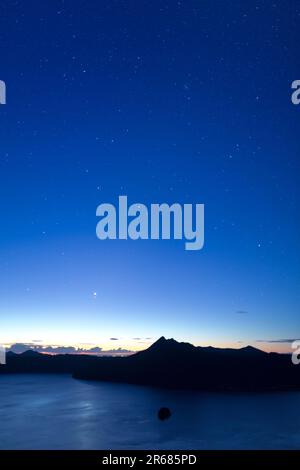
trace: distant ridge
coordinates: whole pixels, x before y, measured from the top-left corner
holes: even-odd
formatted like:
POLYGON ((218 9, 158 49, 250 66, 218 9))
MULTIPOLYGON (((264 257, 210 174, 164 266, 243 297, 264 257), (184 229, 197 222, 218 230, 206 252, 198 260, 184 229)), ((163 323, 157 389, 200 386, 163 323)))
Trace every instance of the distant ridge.
POLYGON ((96 357, 84 355, 50 355, 29 351, 19 355, 13 354, 7 354, 7 365, 0 367, 0 373, 35 372, 72 373, 76 379, 98 380, 129 383, 165 387, 217 391, 243 391, 300 390, 300 367, 293 365, 289 355, 264 352, 251 346, 247 346, 239 349, 222 349, 210 347, 196 347, 189 343, 180 343, 173 339, 167 339, 162 336, 147 349, 127 357, 96 357))

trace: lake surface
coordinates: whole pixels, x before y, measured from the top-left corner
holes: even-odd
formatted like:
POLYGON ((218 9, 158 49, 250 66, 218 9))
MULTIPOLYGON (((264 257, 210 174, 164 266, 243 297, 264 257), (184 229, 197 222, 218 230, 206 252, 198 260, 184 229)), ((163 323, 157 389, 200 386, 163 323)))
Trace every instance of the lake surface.
POLYGON ((178 391, 171 391, 139 386, 75 380, 66 375, 23 375, 0 376, 0 449, 300 449, 300 392, 294 392, 266 394, 224 394, 178 391), (171 419, 162 422, 157 419, 157 410, 163 406, 168 406, 172 412, 171 419))

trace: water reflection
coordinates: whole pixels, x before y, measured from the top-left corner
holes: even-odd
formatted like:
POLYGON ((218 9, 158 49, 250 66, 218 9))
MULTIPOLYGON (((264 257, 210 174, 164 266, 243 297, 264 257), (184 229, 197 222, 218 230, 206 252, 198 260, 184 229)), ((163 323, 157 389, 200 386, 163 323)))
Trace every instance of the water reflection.
POLYGON ((248 394, 214 394, 180 391, 171 391, 123 384, 77 381, 66 375, 13 375, 0 377, 1 402, 0 407, 0 449, 7 449, 148 449, 216 449, 265 448, 300 449, 300 393, 248 394), (170 419, 163 421, 158 420, 156 411, 163 406, 167 406, 173 411, 170 419))

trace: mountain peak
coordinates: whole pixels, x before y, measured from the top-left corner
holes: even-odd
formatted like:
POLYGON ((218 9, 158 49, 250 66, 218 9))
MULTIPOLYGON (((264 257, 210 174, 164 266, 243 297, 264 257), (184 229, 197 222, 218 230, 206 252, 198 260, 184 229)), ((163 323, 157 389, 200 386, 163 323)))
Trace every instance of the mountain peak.
POLYGON ((179 355, 196 350, 198 349, 189 343, 179 342, 172 338, 166 339, 163 335, 147 349, 136 354, 144 356, 154 355, 157 357, 162 357, 160 358, 166 357, 170 358, 171 357, 179 357, 179 355))
POLYGON ((165 343, 163 342, 167 341, 165 337, 163 336, 162 336, 154 343, 152 344, 156 344, 165 343))
POLYGON ((239 350, 242 351, 246 353, 264 354, 265 354, 265 352, 261 350, 250 345, 248 345, 244 347, 239 350))
POLYGON ((158 340, 151 345, 149 349, 151 348, 155 348, 155 349, 159 347, 159 348, 167 346, 175 345, 179 345, 181 344, 174 339, 172 338, 167 339, 163 336, 161 336, 158 340))
POLYGON ((165 336, 161 336, 154 344, 181 344, 173 338, 165 338, 165 336))
POLYGON ((27 357, 39 356, 40 354, 40 353, 31 349, 25 351, 20 355, 27 357))

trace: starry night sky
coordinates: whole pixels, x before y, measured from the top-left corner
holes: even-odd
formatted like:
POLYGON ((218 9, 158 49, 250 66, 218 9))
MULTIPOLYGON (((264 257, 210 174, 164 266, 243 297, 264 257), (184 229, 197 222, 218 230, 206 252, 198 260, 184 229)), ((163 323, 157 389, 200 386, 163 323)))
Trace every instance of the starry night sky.
POLYGON ((167 1, 43 1, 0 1, 0 77, 7 85, 7 104, 0 106, 0 341, 4 343, 22 342, 58 345, 98 345, 106 349, 117 348, 142 349, 162 335, 202 345, 239 346, 249 343, 270 350, 286 350, 290 345, 284 341, 300 337, 299 238, 300 107, 291 104, 291 82, 300 78, 300 6, 298 1, 229 0, 167 1), (120 194, 128 195, 129 203, 205 203, 205 245, 203 251, 185 252, 183 241, 101 241, 96 238, 96 207, 103 202, 116 203, 120 194))

